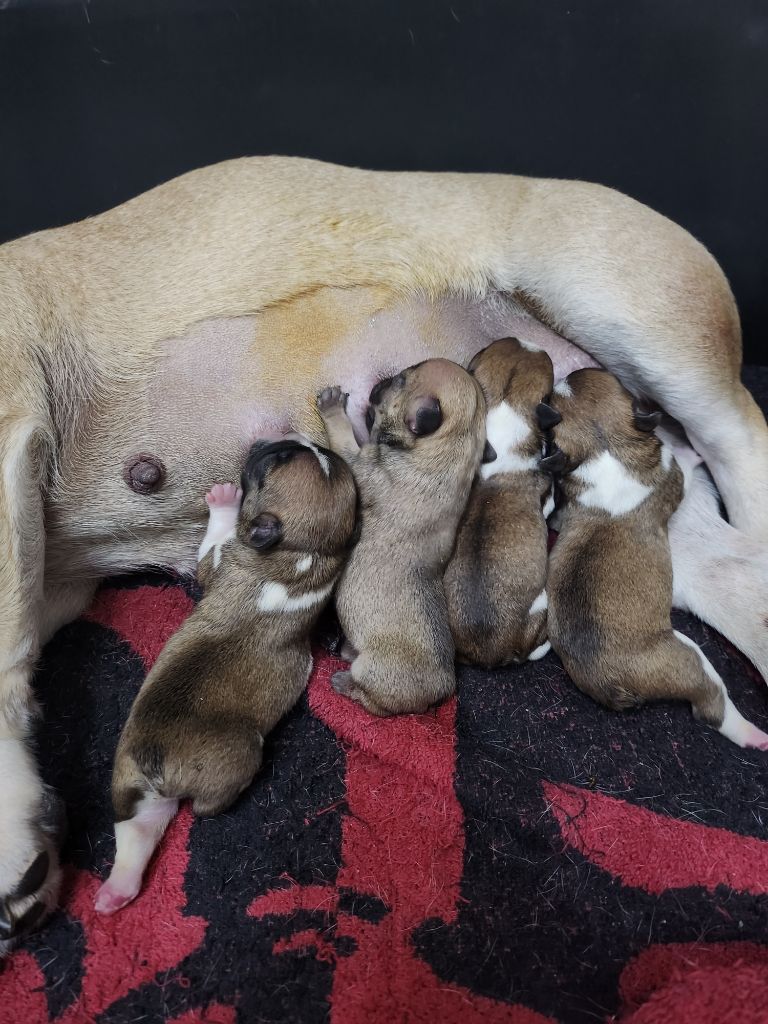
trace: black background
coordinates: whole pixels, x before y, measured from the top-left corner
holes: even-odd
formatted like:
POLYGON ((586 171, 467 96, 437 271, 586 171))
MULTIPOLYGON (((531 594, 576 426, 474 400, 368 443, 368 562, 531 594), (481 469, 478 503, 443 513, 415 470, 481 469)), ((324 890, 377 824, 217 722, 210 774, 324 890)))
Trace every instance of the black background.
POLYGON ((768 363, 764 342, 768 309, 765 230, 768 226, 768 4, 763 0, 413 0, 62 0, 0 0, 0 240, 96 213, 190 168, 244 154, 288 153, 377 168, 499 171, 594 180, 619 188, 681 222, 714 252, 731 280, 741 309, 748 359, 768 363))

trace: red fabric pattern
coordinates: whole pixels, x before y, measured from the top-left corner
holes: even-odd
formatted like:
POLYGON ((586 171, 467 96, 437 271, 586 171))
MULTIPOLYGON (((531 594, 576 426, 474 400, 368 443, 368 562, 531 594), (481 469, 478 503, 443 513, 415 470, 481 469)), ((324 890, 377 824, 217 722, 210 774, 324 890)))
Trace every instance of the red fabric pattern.
MULTIPOLYGON (((455 700, 449 701, 432 714, 379 720, 333 691, 329 679, 344 663, 325 657, 318 662, 309 688, 311 710, 335 731, 347 748, 347 806, 342 827, 342 864, 336 885, 379 898, 391 911, 374 924, 349 913, 338 913, 338 935, 354 939, 356 948, 350 956, 336 957, 334 948, 317 933, 305 930, 275 944, 274 952, 302 949, 336 962, 331 1000, 332 1024, 391 1024, 397 1022, 456 1024, 548 1024, 550 1019, 524 1007, 499 1003, 437 978, 413 950, 412 931, 429 918, 449 923, 455 919, 460 892, 463 851, 463 816, 453 788, 455 700)), ((276 890, 254 901, 248 912, 254 916, 308 909, 334 909, 338 901, 336 887, 298 887, 276 890)))
POLYGON ((624 884, 641 888, 650 893, 659 894, 670 888, 701 886, 710 890, 721 885, 758 895, 768 892, 768 842, 739 835, 723 829, 677 820, 602 794, 570 785, 544 782, 543 790, 565 841, 600 867, 621 879, 624 884))
POLYGON ((149 670, 170 637, 180 626, 194 608, 194 603, 180 587, 141 586, 130 590, 104 589, 98 593, 85 618, 112 630, 134 649, 149 670))

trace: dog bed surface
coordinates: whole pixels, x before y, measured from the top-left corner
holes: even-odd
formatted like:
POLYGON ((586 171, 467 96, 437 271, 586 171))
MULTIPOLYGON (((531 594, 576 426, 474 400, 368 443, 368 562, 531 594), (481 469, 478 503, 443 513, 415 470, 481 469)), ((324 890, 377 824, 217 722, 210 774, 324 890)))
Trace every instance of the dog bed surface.
MULTIPOLYGON (((46 648, 35 686, 46 713, 38 741, 44 776, 66 798, 69 820, 61 911, 4 964, 0 978, 0 1024, 300 1022, 304 1024, 589 1024, 605 1020, 634 1024, 762 1024, 768 1021, 768 754, 741 750, 693 720, 687 705, 661 705, 624 715, 606 712, 576 690, 553 655, 520 668, 491 672, 460 669, 458 695, 431 714, 378 721, 331 690, 330 675, 343 663, 319 645, 308 693, 268 741, 264 771, 230 811, 213 819, 195 819, 185 806, 166 835, 138 900, 110 919, 95 915, 92 898, 114 855, 109 790, 112 755, 132 698, 164 642, 194 606, 194 590, 158 577, 115 581, 101 590, 87 616, 63 629, 46 648)), ((738 708, 763 729, 768 727, 768 693, 754 669, 716 634, 690 617, 675 613, 675 625, 699 643, 721 673, 738 708)), ((748 371, 750 387, 768 405, 768 369, 748 371)))

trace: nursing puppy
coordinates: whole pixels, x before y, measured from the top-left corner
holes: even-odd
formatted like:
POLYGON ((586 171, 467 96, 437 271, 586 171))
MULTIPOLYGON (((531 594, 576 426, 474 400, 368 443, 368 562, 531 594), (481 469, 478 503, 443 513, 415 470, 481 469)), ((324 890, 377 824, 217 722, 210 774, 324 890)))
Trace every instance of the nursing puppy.
POLYGON ((507 337, 493 343, 473 357, 468 368, 482 388, 488 409, 486 421, 486 452, 459 528, 454 552, 444 579, 452 635, 458 660, 489 667, 537 659, 546 654, 546 610, 547 534, 546 517, 551 505, 552 480, 539 466, 544 436, 537 417, 537 406, 548 400, 553 384, 553 364, 545 352, 521 345, 517 339, 507 337))
POLYGON ((698 468, 670 527, 677 607, 690 609, 734 642, 768 677, 768 553, 768 430, 763 416, 741 381, 741 338, 738 313, 728 282, 712 256, 683 229, 643 205, 600 185, 502 175, 374 172, 285 157, 252 157, 195 170, 86 221, 42 232, 0 245, 0 762, 0 955, 55 905, 60 878, 55 795, 42 784, 30 741, 39 710, 29 682, 43 643, 86 609, 100 579, 150 565, 184 573, 194 570, 208 482, 234 478, 254 438, 296 429, 322 437, 322 425, 307 398, 330 380, 344 379, 359 436, 371 386, 396 368, 439 355, 463 363, 492 339, 512 335, 542 345, 554 360, 556 378, 595 359, 650 396, 684 427, 719 488, 730 521, 723 520, 705 468, 698 468))
POLYGON ((717 672, 696 644, 670 626, 673 583, 667 524, 683 498, 684 478, 670 448, 653 434, 661 413, 647 411, 609 372, 582 368, 556 387, 551 403, 563 420, 553 426, 551 450, 541 465, 563 474, 561 486, 565 501, 559 537, 550 558, 547 590, 549 597, 548 628, 550 642, 577 686, 605 706, 621 711, 653 700, 674 699, 690 701, 694 715, 740 746, 768 749, 768 736, 743 718, 733 704, 717 672))
POLYGON ((264 738, 300 697, 312 666, 308 634, 329 597, 355 532, 357 496, 353 476, 344 461, 330 452, 287 440, 253 445, 243 474, 241 492, 231 484, 216 485, 207 497, 210 510, 208 530, 199 551, 199 579, 206 591, 198 606, 164 648, 140 690, 118 744, 112 786, 117 851, 113 871, 96 896, 96 910, 109 915, 136 897, 147 862, 183 798, 192 798, 195 814, 212 815, 224 810, 251 781, 261 764, 264 738))
POLYGON ((456 530, 483 452, 485 404, 480 386, 463 368, 447 360, 434 358, 378 383, 371 392, 367 420, 371 440, 359 448, 345 410, 345 397, 337 387, 324 390, 317 400, 325 424, 331 448, 350 461, 360 490, 362 513, 361 537, 344 571, 337 590, 336 607, 350 648, 351 669, 336 673, 332 682, 337 691, 355 700, 375 715, 421 712, 451 694, 455 687, 454 656, 442 577, 455 541, 456 530))

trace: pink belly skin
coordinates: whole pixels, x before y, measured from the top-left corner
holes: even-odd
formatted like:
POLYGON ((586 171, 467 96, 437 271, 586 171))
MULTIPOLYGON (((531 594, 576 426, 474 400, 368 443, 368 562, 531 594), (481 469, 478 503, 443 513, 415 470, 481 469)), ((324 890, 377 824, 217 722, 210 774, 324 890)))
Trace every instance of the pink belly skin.
POLYGON ((315 394, 327 385, 338 384, 350 393, 349 408, 360 440, 365 436, 364 416, 371 387, 380 379, 431 356, 446 356, 466 365, 473 355, 496 338, 512 335, 547 350, 554 362, 556 381, 578 367, 596 364, 590 357, 496 294, 479 301, 448 298, 435 302, 417 298, 398 305, 375 304, 363 290, 364 302, 352 294, 302 311, 303 319, 268 311, 248 317, 211 320, 195 326, 184 336, 159 344, 157 366, 145 384, 133 386, 111 404, 107 413, 94 413, 76 445, 62 453, 62 484, 50 496, 47 511, 47 576, 52 582, 113 574, 149 564, 191 573, 207 512, 203 496, 213 483, 237 479, 247 450, 256 437, 274 439, 293 429, 314 432, 319 441, 320 423, 313 411, 315 394), (124 479, 125 466, 141 452, 161 461, 166 471, 163 487, 151 495, 133 493, 124 479))
POLYGON ((382 311, 371 318, 362 333, 345 337, 321 364, 321 384, 339 384, 350 394, 349 411, 359 440, 365 436, 364 417, 371 388, 377 381, 421 360, 440 355, 466 365, 477 352, 498 338, 511 335, 545 350, 553 361, 556 382, 578 368, 598 365, 587 353, 567 341, 497 294, 481 300, 471 301, 449 298, 433 303, 423 300, 414 300, 405 305, 382 311))

